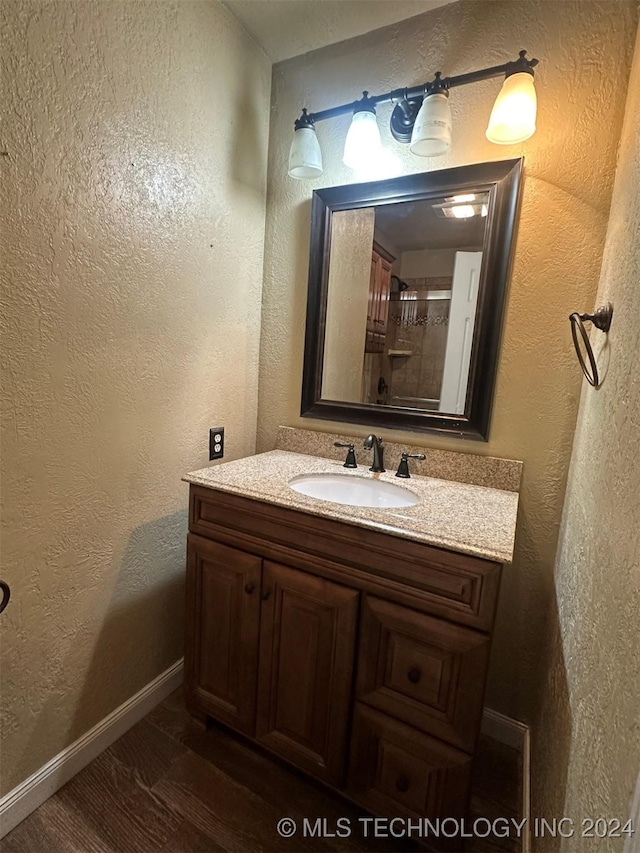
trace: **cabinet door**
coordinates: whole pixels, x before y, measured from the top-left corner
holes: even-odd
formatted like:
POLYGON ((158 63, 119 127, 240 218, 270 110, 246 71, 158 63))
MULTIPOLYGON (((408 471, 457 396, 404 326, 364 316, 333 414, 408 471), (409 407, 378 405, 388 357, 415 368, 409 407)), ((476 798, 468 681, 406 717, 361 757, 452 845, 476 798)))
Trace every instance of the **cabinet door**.
POLYGON ((474 750, 481 719, 486 671, 489 657, 490 639, 488 635, 428 615, 394 603, 368 596, 364 599, 361 623, 357 684, 357 699, 470 752, 474 750))
MULTIPOLYGON (((447 745, 385 715, 356 702, 351 747, 348 794, 374 814, 392 817, 416 818, 461 817, 465 815, 468 804, 472 756, 447 745)), ((459 839, 455 849, 459 850, 459 839)))
POLYGON ((188 535, 185 677, 185 694, 187 703, 250 735, 255 732, 255 719, 260 609, 260 588, 261 558, 194 535, 188 535))
POLYGON ((376 306, 375 300, 376 286, 378 275, 379 258, 375 252, 372 255, 369 287, 368 296, 367 319, 367 332, 375 332, 374 321, 376 306))
POLYGON ((379 327, 378 331, 386 336, 388 318, 389 298, 391 282, 391 264, 385 258, 380 258, 379 275, 379 313, 378 317, 379 323, 379 327))
POLYGON ((314 775, 337 786, 342 784, 346 762, 346 742, 351 692, 358 600, 358 591, 266 560, 264 566, 260 642, 260 664, 257 733, 257 739, 274 752, 314 775))

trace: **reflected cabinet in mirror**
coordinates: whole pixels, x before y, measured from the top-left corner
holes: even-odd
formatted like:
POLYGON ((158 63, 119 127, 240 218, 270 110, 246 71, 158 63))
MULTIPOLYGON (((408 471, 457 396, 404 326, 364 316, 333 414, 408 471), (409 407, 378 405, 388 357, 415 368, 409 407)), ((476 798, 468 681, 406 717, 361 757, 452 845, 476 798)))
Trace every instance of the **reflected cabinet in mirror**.
POLYGON ((313 195, 305 355, 301 412, 303 416, 392 428, 429 431, 487 440, 505 298, 514 239, 522 165, 521 159, 473 165, 377 182, 316 190, 313 195))

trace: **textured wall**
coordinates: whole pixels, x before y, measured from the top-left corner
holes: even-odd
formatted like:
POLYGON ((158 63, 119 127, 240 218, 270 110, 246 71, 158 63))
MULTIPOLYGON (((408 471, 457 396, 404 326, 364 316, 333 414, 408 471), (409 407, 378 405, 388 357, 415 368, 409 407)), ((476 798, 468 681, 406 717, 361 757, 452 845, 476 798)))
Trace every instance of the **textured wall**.
MULTIPOLYGON (((594 390, 584 381, 559 543, 555 584, 561 627, 550 643, 554 656, 544 687, 544 708, 537 730, 546 734, 540 738, 539 798, 548 812, 554 810, 579 819, 584 815, 629 818, 635 781, 640 771, 640 498, 640 329, 637 318, 640 311, 640 35, 636 48, 596 304, 613 303, 615 315, 607 343, 599 331, 591 335, 605 373, 602 389, 594 390), (566 778, 566 801, 549 799, 552 794, 564 791, 566 778)), ((622 851, 624 839, 578 841, 566 840, 563 850, 622 851)))
POLYGON ((230 458, 254 452, 270 76, 270 64, 226 9, 215 2, 77 2, 3 3, 2 94, 3 249, 2 254, 2 577, 12 583, 13 601, 2 616, 3 792, 15 785, 175 661, 182 653, 182 604, 187 492, 180 475, 207 463, 208 427, 225 424, 230 458))
MULTIPOLYGON (((535 75, 539 97, 538 133, 522 145, 498 147, 485 140, 484 130, 500 81, 488 81, 451 92, 455 142, 448 156, 424 161, 390 140, 388 125, 389 107, 378 109, 383 138, 400 157, 400 169, 406 173, 524 155, 526 160, 525 188, 504 332, 489 443, 469 444, 417 434, 394 434, 394 440, 525 460, 515 565, 505 572, 488 700, 492 706, 517 717, 532 720, 546 663, 542 655, 542 640, 555 628, 546 617, 553 590, 554 558, 581 384, 567 320, 571 310, 591 308, 596 291, 636 26, 636 3, 463 0, 399 24, 277 65, 273 75, 258 432, 259 449, 273 447, 278 424, 348 432, 345 426, 299 418, 309 239, 311 189, 354 181, 340 158, 349 116, 317 125, 326 166, 323 178, 310 182, 293 181, 285 174, 293 121, 302 105, 316 111, 354 98, 365 88, 374 93, 422 82, 438 69, 452 75, 503 62, 525 47, 542 61, 535 75)), ((367 435, 366 427, 352 427, 353 434, 367 435)))
POLYGON ((402 19, 418 15, 427 10, 445 4, 451 0, 371 0, 223 0, 243 24, 248 32, 262 45, 270 58, 275 62, 296 56, 343 39, 359 35, 402 19))

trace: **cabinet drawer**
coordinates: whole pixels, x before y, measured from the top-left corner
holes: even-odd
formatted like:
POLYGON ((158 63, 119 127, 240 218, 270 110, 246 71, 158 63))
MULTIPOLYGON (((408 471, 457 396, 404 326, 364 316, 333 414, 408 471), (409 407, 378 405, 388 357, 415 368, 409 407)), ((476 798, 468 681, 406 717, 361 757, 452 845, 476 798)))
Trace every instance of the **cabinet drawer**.
POLYGON ((372 596, 366 596, 363 602, 356 691, 360 701, 463 749, 473 752, 480 723, 490 642, 487 635, 372 596))
POLYGON ((353 730, 348 789, 349 795, 373 813, 390 817, 417 818, 464 817, 468 802, 472 757, 387 716, 356 702, 353 730))

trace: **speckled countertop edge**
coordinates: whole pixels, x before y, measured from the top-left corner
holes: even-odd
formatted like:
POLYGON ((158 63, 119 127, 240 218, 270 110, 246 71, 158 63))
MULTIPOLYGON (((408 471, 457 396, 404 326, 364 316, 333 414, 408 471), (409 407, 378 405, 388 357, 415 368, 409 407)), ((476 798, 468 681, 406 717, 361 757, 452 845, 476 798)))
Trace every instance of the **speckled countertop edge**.
POLYGON ((434 546, 506 564, 512 563, 518 502, 518 494, 514 492, 421 476, 415 476, 401 482, 390 472, 372 475, 364 465, 355 470, 346 469, 337 461, 290 452, 276 450, 188 473, 182 478, 185 482, 234 494, 428 544, 434 546), (419 498, 419 503, 411 507, 381 509, 366 507, 355 507, 311 498, 293 491, 288 484, 293 477, 313 473, 339 473, 354 477, 375 478, 407 488, 419 498))

